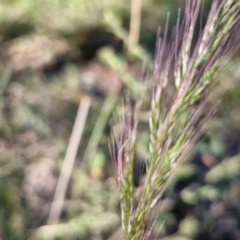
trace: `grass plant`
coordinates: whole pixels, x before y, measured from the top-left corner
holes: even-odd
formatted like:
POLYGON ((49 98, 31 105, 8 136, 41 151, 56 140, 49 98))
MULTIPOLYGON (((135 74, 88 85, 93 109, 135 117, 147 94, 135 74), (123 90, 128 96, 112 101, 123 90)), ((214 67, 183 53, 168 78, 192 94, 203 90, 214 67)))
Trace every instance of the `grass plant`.
POLYGON ((170 38, 168 36, 168 19, 163 36, 158 38, 156 48, 155 59, 152 74, 152 81, 150 94, 149 141, 149 152, 146 158, 146 174, 140 191, 136 191, 133 184, 133 169, 138 135, 139 115, 144 97, 148 91, 144 91, 144 82, 140 83, 136 102, 132 108, 130 97, 126 97, 119 123, 120 129, 113 127, 110 139, 110 146, 111 156, 117 178, 120 195, 123 236, 124 240, 145 240, 150 238, 157 216, 156 208, 159 202, 168 181, 171 177, 179 163, 187 158, 202 134, 203 127, 214 114, 218 101, 210 107, 208 103, 210 92, 216 81, 217 74, 221 73, 222 69, 239 48, 240 38, 237 34, 237 29, 240 25, 240 18, 239 14, 240 6, 239 1, 229 0, 213 0, 210 9, 207 20, 200 32, 197 32, 197 24, 202 12, 202 1, 198 0, 194 1, 187 0, 182 22, 180 10, 175 28, 170 38))

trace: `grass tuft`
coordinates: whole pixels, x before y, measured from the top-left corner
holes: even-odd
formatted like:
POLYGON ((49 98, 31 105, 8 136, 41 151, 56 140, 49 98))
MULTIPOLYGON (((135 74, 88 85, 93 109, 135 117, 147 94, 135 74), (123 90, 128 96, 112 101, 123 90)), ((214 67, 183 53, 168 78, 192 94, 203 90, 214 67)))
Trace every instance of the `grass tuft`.
POLYGON ((157 215, 154 210, 169 180, 178 164, 185 159, 193 149, 196 142, 202 134, 203 127, 214 114, 219 101, 211 107, 207 107, 210 88, 216 83, 216 76, 240 47, 240 37, 234 33, 234 29, 240 26, 240 2, 232 0, 213 0, 205 25, 200 32, 196 33, 198 19, 201 14, 201 0, 194 1, 187 0, 182 23, 180 13, 174 31, 168 43, 168 19, 163 37, 159 37, 157 41, 154 64, 152 73, 151 100, 149 123, 149 152, 146 162, 146 176, 140 191, 136 192, 133 183, 133 166, 136 153, 136 144, 140 111, 144 93, 141 82, 136 102, 133 108, 128 97, 125 101, 119 129, 113 127, 110 139, 110 148, 112 160, 117 178, 120 195, 122 220, 123 236, 124 240, 149 240, 157 215), (197 33, 197 41, 192 40, 197 33), (172 70, 174 73, 172 78, 172 70), (136 202, 136 194, 138 194, 136 202))

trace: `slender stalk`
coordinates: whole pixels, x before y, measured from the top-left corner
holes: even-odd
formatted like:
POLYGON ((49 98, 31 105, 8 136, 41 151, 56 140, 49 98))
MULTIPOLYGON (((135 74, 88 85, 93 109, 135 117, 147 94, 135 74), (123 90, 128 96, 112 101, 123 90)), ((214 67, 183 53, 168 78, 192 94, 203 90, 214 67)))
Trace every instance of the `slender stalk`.
POLYGON ((104 103, 98 118, 95 125, 84 154, 82 158, 82 161, 85 165, 85 162, 87 167, 89 170, 92 165, 99 143, 103 134, 104 128, 105 128, 110 115, 117 101, 118 97, 118 96, 115 92, 111 91, 110 91, 104 103))
POLYGON ((128 42, 128 48, 134 47, 137 43, 138 45, 140 31, 141 19, 141 1, 143 0, 131 0, 131 15, 130 26, 128 42))
POLYGON ((90 105, 91 101, 89 97, 86 96, 81 99, 75 122, 67 149, 65 158, 62 166, 61 171, 57 184, 52 204, 50 211, 48 222, 48 224, 56 224, 59 220, 63 205, 66 192, 72 171, 76 156, 77 152, 80 142, 82 134, 85 124, 90 105))

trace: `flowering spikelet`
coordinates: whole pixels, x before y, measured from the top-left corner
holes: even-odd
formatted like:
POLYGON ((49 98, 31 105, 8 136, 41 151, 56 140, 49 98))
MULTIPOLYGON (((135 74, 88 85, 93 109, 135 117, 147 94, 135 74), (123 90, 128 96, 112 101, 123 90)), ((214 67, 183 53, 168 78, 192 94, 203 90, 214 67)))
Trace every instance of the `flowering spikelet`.
POLYGON ((213 0, 204 28, 198 35, 197 43, 192 40, 196 33, 196 26, 198 17, 201 12, 201 0, 187 0, 183 19, 180 23, 180 10, 177 23, 169 43, 167 40, 168 20, 163 37, 157 40, 156 50, 152 76, 151 101, 149 124, 149 155, 146 161, 146 175, 137 203, 134 199, 135 190, 133 184, 133 168, 139 115, 142 99, 141 93, 136 102, 135 108, 132 112, 130 101, 126 100, 120 126, 120 132, 113 129, 110 141, 111 156, 116 174, 121 198, 121 205, 123 233, 124 240, 145 240, 149 238, 155 220, 153 210, 160 198, 168 180, 176 166, 189 155, 200 135, 203 126, 214 113, 216 105, 206 112, 206 108, 210 86, 214 85, 215 76, 240 47, 240 36, 233 31, 240 27, 240 1, 228 0, 213 0), (174 81, 170 80, 172 68, 174 71, 174 81))

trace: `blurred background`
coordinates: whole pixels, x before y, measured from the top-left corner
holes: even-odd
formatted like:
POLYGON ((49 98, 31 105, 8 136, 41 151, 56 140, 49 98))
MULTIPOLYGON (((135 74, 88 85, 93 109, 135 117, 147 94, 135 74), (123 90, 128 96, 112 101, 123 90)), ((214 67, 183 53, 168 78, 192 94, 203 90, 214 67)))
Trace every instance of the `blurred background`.
MULTIPOLYGON (((0 240, 48 239, 91 240, 120 240, 120 215, 119 198, 109 155, 108 144, 112 114, 118 112, 124 91, 132 94, 133 98, 136 84, 143 76, 143 64, 146 69, 151 68, 158 28, 166 23, 167 12, 171 12, 169 31, 173 28, 177 16, 178 8, 183 8, 185 1, 153 0, 102 0, 51 0, 1 0, 0 7, 0 160, 0 240), (65 196, 59 219, 50 225, 49 215, 57 182, 59 178, 80 102, 83 97, 91 102, 74 166, 65 196)), ((197 147, 196 151, 186 163, 179 167, 165 194, 156 228, 158 239, 181 240, 240 240, 240 109, 240 69, 239 52, 226 68, 220 75, 215 95, 224 90, 223 100, 214 119, 210 122, 206 136, 197 147)), ((143 160, 147 152, 148 133, 147 129, 148 113, 144 110, 140 116, 140 128, 138 148, 138 154, 143 160)), ((211 1, 205 1, 202 17, 204 22, 211 1)))

